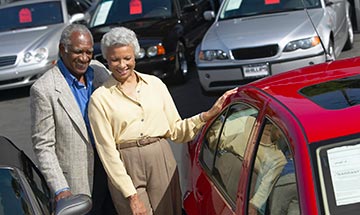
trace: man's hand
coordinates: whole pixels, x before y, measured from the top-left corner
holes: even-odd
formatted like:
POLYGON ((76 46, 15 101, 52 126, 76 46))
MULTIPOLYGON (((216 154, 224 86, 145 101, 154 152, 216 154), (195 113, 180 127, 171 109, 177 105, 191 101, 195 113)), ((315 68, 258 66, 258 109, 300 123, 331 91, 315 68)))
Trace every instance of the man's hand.
POLYGON ((130 205, 133 215, 146 215, 146 209, 144 203, 139 199, 137 194, 135 194, 129 197, 128 198, 130 202, 130 205))
POLYGON ((59 194, 55 196, 55 202, 57 202, 61 199, 66 198, 70 196, 72 196, 72 195, 71 191, 67 190, 60 192, 59 194))

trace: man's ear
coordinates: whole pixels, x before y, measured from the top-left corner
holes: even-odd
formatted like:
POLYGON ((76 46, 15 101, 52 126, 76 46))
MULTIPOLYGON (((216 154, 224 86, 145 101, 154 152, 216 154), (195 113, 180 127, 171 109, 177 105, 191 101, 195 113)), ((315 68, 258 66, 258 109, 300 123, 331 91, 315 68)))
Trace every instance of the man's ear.
POLYGON ((65 50, 65 46, 63 44, 59 44, 59 56, 62 56, 66 51, 65 50))

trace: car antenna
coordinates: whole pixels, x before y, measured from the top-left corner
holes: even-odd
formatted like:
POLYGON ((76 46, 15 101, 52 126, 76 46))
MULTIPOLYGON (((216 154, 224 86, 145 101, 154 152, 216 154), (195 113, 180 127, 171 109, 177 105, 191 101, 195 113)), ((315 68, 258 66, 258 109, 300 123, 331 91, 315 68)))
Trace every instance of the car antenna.
POLYGON ((315 31, 316 35, 319 37, 320 41, 320 43, 325 53, 326 61, 327 62, 333 61, 335 60, 334 56, 330 55, 328 51, 325 47, 323 43, 322 39, 319 34, 317 29, 314 24, 312 19, 311 18, 309 14, 306 6, 304 2, 304 0, 301 0, 302 4, 303 4, 304 10, 309 19, 312 26, 315 31))

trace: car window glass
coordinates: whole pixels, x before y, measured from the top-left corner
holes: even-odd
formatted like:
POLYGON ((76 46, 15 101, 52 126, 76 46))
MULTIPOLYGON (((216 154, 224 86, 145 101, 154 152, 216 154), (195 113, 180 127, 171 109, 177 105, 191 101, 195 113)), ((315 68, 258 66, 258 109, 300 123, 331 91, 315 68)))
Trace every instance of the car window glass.
POLYGON ((120 23, 132 21, 137 20, 149 21, 147 22, 142 22, 141 25, 150 25, 153 21, 157 21, 158 19, 172 16, 173 9, 173 5, 171 0, 126 0, 128 1, 120 0, 102 0, 97 7, 90 23, 90 27, 94 27, 99 25, 106 24, 120 23))
POLYGON ((255 161, 253 165, 250 184, 248 211, 249 214, 300 214, 298 200, 297 184, 296 183, 295 170, 292 153, 288 145, 288 142, 283 133, 278 127, 268 120, 265 121, 257 146, 255 161))
POLYGON ((356 75, 356 76, 344 78, 309 86, 300 90, 300 93, 322 107, 328 109, 334 110, 339 109, 343 109, 351 106, 360 105, 360 75, 356 75))
POLYGON ((21 29, 35 27, 50 25, 61 23, 63 22, 62 8, 60 2, 45 2, 41 3, 34 3, 20 6, 8 7, 0 9, 0 31, 3 31, 21 29))
POLYGON ((324 209, 322 209, 322 214, 358 214, 360 206, 360 188, 359 184, 360 176, 360 134, 358 133, 353 135, 343 136, 339 138, 329 139, 309 144, 314 168, 315 175, 318 179, 320 186, 317 185, 318 195, 324 209))
POLYGON ((78 0, 67 0, 66 2, 69 15, 73 15, 77 13, 85 13, 88 8, 90 7, 91 3, 89 1, 85 0, 84 1, 78 0))
POLYGON ((19 176, 13 169, 0 168, 0 214, 25 214, 29 215, 33 214, 30 203, 21 184, 19 176))
POLYGON ((50 214, 51 206, 51 202, 50 200, 51 198, 49 189, 45 180, 38 169, 37 168, 29 159, 25 154, 22 154, 23 167, 23 171, 26 178, 41 209, 44 215, 45 214, 50 214))
POLYGON ((250 16, 262 14, 283 12, 293 10, 302 10, 306 7, 307 8, 312 8, 321 7, 320 0, 306 0, 302 1, 294 0, 280 0, 276 1, 270 0, 229 0, 225 2, 225 3, 220 13, 220 19, 228 19, 238 17, 250 16))
POLYGON ((225 198, 228 199, 230 204, 234 206, 236 201, 236 196, 244 155, 248 142, 251 133, 256 120, 257 110, 244 104, 236 104, 227 109, 229 110, 218 117, 207 131, 200 156, 200 159, 208 171, 209 175, 218 187, 224 194, 225 198))

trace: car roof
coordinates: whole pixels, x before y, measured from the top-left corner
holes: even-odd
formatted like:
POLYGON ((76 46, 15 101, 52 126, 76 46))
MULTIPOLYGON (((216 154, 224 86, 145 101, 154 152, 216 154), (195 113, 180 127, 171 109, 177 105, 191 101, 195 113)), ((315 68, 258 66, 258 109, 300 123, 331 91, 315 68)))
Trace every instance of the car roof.
POLYGON ((26 163, 25 160, 27 161, 31 160, 25 155, 25 153, 19 149, 16 145, 7 138, 3 136, 0 136, 0 166, 3 167, 15 167, 20 169, 23 170, 23 165, 27 164, 26 163))
MULTIPOLYGON (((248 85, 255 87, 264 92, 270 97, 274 98, 289 110, 297 120, 303 128, 307 136, 309 142, 316 142, 328 139, 359 133, 360 131, 360 108, 359 101, 354 105, 336 109, 325 108, 303 94, 304 89, 316 85, 318 86, 326 82, 353 76, 360 75, 360 57, 355 57, 342 60, 338 60, 287 72, 272 76, 251 83, 248 85)), ((336 100, 335 96, 327 99, 334 103, 336 100)), ((354 87, 358 89, 360 87, 354 87)))

